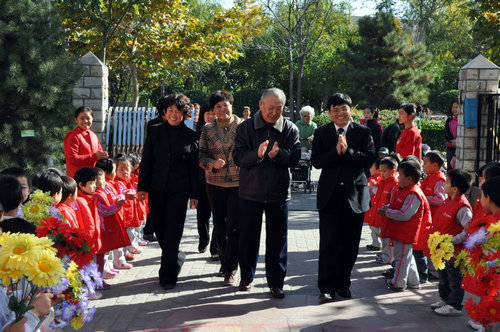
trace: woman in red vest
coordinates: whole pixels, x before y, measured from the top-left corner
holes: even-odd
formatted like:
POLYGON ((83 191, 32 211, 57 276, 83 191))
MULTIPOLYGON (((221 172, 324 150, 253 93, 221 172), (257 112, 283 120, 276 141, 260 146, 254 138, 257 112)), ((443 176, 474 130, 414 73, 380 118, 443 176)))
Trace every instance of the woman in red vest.
POLYGON ((99 141, 96 135, 91 129, 93 118, 93 111, 88 107, 81 106, 76 110, 74 119, 78 127, 67 133, 64 139, 64 150, 66 161, 67 174, 69 177, 73 177, 76 171, 83 167, 94 167, 98 160, 108 157, 108 153, 103 150, 99 141))

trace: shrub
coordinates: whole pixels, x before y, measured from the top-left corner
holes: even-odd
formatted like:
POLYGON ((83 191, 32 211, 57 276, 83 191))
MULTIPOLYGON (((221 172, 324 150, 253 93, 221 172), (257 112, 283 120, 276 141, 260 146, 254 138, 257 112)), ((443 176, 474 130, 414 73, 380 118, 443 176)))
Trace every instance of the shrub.
POLYGON ((458 100, 459 90, 450 90, 440 93, 439 95, 429 102, 429 107, 434 114, 438 112, 443 113, 447 115, 451 115, 451 105, 453 102, 458 100))

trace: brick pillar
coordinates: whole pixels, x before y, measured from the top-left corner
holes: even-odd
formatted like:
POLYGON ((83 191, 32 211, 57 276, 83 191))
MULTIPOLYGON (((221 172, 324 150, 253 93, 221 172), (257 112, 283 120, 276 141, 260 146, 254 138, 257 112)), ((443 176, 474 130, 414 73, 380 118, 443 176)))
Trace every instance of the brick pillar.
POLYGON ((106 113, 108 109, 108 68, 91 52, 89 52, 79 59, 79 63, 83 66, 83 74, 77 85, 73 90, 73 105, 77 108, 81 106, 85 106, 90 107, 93 111, 94 116, 92 129, 98 137, 102 145, 104 145, 106 113))
MULTIPOLYGON (((466 128, 465 123, 464 111, 465 99, 469 99, 478 98, 479 94, 494 93, 498 93, 500 72, 500 68, 482 55, 479 55, 461 69, 459 73, 459 83, 458 88, 460 93, 457 135, 457 144, 456 153, 457 159, 456 164, 456 168, 473 172, 475 169, 477 134, 479 129, 481 134, 481 148, 485 148, 486 128, 486 114, 481 114, 482 118, 481 123, 482 128, 466 128)), ((480 154, 480 165, 484 165, 485 153, 483 149, 480 154)))

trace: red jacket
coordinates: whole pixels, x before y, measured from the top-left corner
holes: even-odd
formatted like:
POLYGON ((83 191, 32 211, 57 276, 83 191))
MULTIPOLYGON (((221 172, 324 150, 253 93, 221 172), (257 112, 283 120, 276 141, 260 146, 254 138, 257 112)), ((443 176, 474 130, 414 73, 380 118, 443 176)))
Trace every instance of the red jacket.
POLYGON ((398 153, 404 158, 410 155, 415 155, 420 161, 422 158, 422 140, 419 129, 414 125, 410 127, 403 130, 397 142, 396 147, 396 153, 398 153))
POLYGON ((64 142, 64 150, 66 162, 67 175, 72 178, 77 170, 83 167, 94 167, 97 161, 95 154, 96 151, 102 150, 101 145, 95 133, 91 130, 85 131, 77 127, 65 135, 64 142))
MULTIPOLYGON (((138 205, 136 199, 127 199, 123 206, 123 222, 125 227, 140 227, 140 222, 138 212, 138 205)), ((125 193, 131 190, 131 189, 136 190, 131 185, 130 181, 126 181, 121 179, 115 178, 115 187, 120 194, 125 195, 125 193)))
POLYGON ((474 204, 473 217, 471 222, 471 226, 474 220, 480 218, 485 217, 491 214, 491 212, 486 210, 482 207, 481 200, 480 198, 477 198, 475 205, 474 204))
MULTIPOLYGON (((444 174, 440 171, 437 172, 432 174, 430 174, 424 178, 421 184, 422 191, 424 192, 425 196, 434 196, 434 188, 436 184, 439 180, 446 181, 446 178, 444 174)), ((435 205, 430 205, 430 208, 433 219, 435 218, 435 214, 439 208, 441 206, 435 205)))
MULTIPOLYGON (((438 210, 436 213, 436 218, 431 231, 433 233, 438 231, 442 234, 449 234, 454 236, 462 232, 464 228, 460 225, 456 223, 455 219, 459 209, 465 206, 472 210, 472 209, 466 197, 463 194, 452 200, 448 199, 438 210)), ((454 245, 456 256, 463 248, 463 243, 454 245)))
POLYGON ((376 211, 384 205, 390 204, 391 196, 394 187, 394 192, 398 187, 398 182, 395 176, 382 180, 377 191, 376 196, 374 200, 375 210, 374 209, 375 216, 373 221, 372 226, 377 227, 384 227, 387 217, 377 214, 376 211))
MULTIPOLYGON (((99 216, 102 223, 101 238, 102 244, 98 253, 105 253, 115 249, 121 248, 130 245, 130 240, 120 218, 118 211, 123 209, 116 207, 118 209, 113 213, 99 216)), ((108 195, 105 189, 97 189, 94 196, 98 203, 102 204, 106 207, 110 207, 114 204, 114 200, 110 200, 108 195)), ((112 211, 113 209, 108 210, 112 211)))
POLYGON ((401 210, 406 197, 411 194, 415 194, 421 203, 416 213, 407 221, 396 221, 387 216, 386 223, 381 232, 381 237, 388 238, 408 244, 417 244, 420 226, 426 213, 430 216, 429 210, 426 211, 425 204, 426 200, 424 195, 419 186, 415 184, 404 188, 400 188, 393 194, 389 208, 395 210, 401 210))
POLYGON ((75 209, 66 204, 62 203, 60 203, 55 206, 58 210, 64 217, 71 228, 84 228, 79 225, 78 219, 75 210, 75 209))
POLYGON ((88 244, 90 248, 92 253, 96 253, 99 249, 100 245, 100 222, 98 216, 96 204, 94 199, 89 195, 82 193, 79 189, 77 198, 72 205, 74 206, 76 215, 77 215, 78 223, 83 226, 88 235, 88 244))
MULTIPOLYGON (((148 194, 146 194, 146 198, 142 201, 137 201, 138 215, 139 220, 141 223, 145 222, 147 218, 147 214, 149 213, 148 204, 148 194)), ((141 170, 139 169, 138 168, 137 173, 131 174, 131 182, 133 187, 137 189, 138 177, 138 173, 141 170)))
MULTIPOLYGON (((376 213, 374 201, 376 194, 372 194, 370 191, 370 199, 371 205, 370 209, 366 212, 364 218, 364 222, 372 226, 376 213)), ((370 176, 367 180, 368 184, 369 183, 373 180, 376 182, 375 186, 377 186, 377 193, 380 188, 380 182, 382 181, 382 177, 378 174, 379 175, 370 176)))
MULTIPOLYGON (((500 218, 500 213, 497 213, 494 215, 490 212, 483 209, 483 211, 488 212, 478 217, 473 217, 469 226, 467 234, 469 236, 475 231, 482 226, 486 228, 490 225, 497 222, 500 218)), ((464 290, 477 296, 487 296, 484 293, 484 286, 482 285, 482 281, 466 273, 462 280, 461 288, 464 290)))

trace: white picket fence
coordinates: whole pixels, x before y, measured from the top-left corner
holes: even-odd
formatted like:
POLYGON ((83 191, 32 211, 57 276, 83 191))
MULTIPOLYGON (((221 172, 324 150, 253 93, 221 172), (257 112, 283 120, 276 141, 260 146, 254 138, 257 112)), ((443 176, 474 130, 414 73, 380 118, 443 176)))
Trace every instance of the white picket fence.
POLYGON ((107 113, 106 126, 106 133, 105 140, 106 148, 113 155, 121 153, 127 154, 134 153, 141 154, 146 134, 146 126, 147 122, 156 117, 156 108, 140 107, 136 108, 128 107, 118 107, 114 108, 110 108, 107 113))

